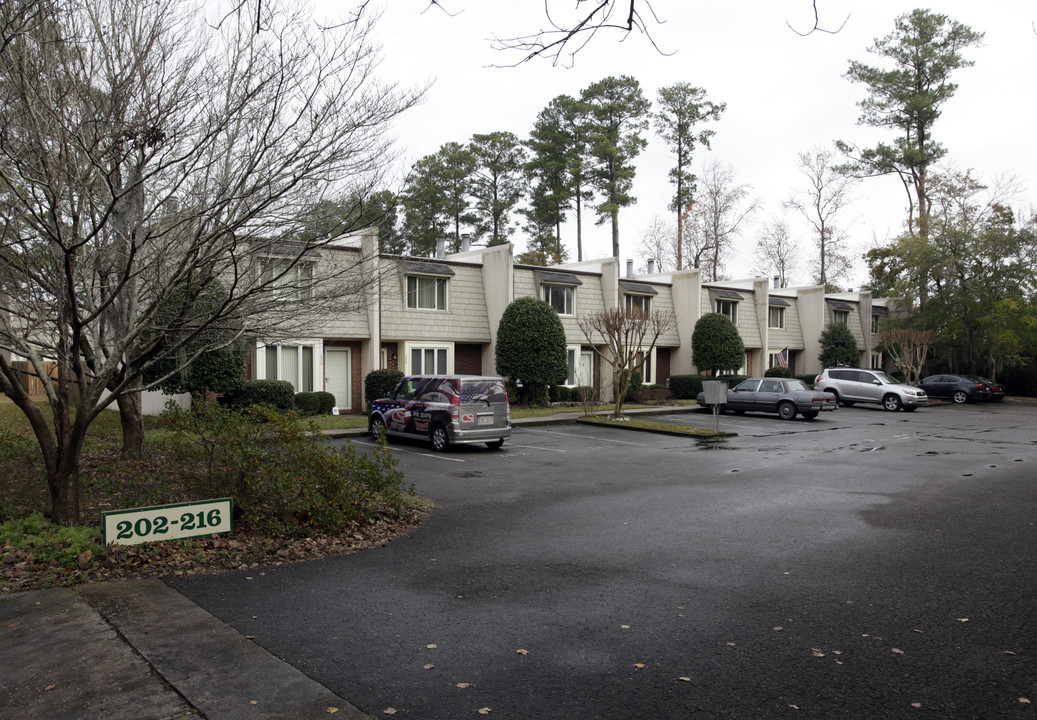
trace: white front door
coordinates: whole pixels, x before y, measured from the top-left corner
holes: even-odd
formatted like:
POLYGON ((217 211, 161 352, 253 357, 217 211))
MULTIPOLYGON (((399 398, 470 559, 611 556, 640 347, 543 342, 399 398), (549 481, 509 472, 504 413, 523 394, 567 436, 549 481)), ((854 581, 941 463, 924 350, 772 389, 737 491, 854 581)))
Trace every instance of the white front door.
POLYGON ((325 386, 326 391, 332 393, 335 397, 335 404, 342 411, 350 410, 352 406, 351 397, 351 353, 349 348, 326 348, 326 362, 325 367, 326 371, 325 386))

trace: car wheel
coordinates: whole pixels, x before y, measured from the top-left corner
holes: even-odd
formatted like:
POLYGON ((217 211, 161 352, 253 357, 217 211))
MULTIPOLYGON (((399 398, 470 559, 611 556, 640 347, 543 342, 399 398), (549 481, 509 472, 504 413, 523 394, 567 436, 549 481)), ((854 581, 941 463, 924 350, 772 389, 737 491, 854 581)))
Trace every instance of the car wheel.
POLYGON ((444 452, 447 448, 449 444, 449 439, 445 427, 441 425, 435 425, 430 431, 429 438, 434 450, 438 452, 444 452))
POLYGON ((817 411, 809 411, 801 413, 802 417, 807 420, 813 420, 818 416, 819 412, 817 411))
POLYGON ((897 395, 889 394, 883 398, 883 406, 886 410, 891 412, 899 410, 902 406, 900 398, 897 395))
POLYGON ((778 407, 778 415, 783 420, 790 420, 794 418, 796 414, 796 408, 791 402, 783 402, 778 407))
POLYGON ((954 392, 952 396, 952 401, 956 404, 963 404, 967 402, 968 399, 967 392, 960 390, 954 392))
POLYGON ((378 414, 372 416, 369 427, 372 436, 376 441, 380 438, 385 437, 387 441, 384 419, 378 414))
POLYGON ((503 446, 504 442, 504 438, 499 438, 499 439, 485 443, 488 448, 493 449, 499 449, 503 446))

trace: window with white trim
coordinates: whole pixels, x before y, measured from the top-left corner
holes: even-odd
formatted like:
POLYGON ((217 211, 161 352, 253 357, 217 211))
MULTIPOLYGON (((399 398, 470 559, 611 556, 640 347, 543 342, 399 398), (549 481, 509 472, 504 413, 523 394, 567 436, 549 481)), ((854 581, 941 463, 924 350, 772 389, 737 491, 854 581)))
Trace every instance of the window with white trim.
POLYGON ((652 297, 647 295, 625 294, 625 308, 628 313, 638 312, 644 315, 651 314, 651 305, 652 297))
POLYGON ((446 291, 447 279, 440 277, 428 277, 416 275, 407 275, 407 308, 412 309, 439 310, 446 310, 446 291))
POLYGON ((290 301, 299 301, 313 299, 313 265, 311 261, 302 259, 294 261, 290 260, 268 259, 262 262, 262 283, 273 289, 274 297, 279 300, 290 301))
POLYGON ((849 311, 847 310, 833 309, 833 322, 842 324, 847 325, 849 324, 849 311))
POLYGON ((880 352, 871 352, 871 369, 876 369, 880 370, 883 369, 883 354, 880 352))
POLYGON ((785 326, 785 308, 773 306, 769 308, 768 319, 768 327, 772 329, 783 329, 785 326))
POLYGON ((436 375, 449 373, 449 348, 445 346, 433 346, 429 347, 411 346, 409 350, 409 374, 416 375, 436 375))
POLYGON ((646 354, 642 351, 638 351, 635 356, 635 361, 631 368, 637 368, 637 371, 641 373, 644 384, 652 384, 654 380, 653 358, 654 360, 655 348, 651 352, 646 354), (638 369, 637 364, 643 359, 643 364, 638 369))
POLYGON ((871 334, 880 334, 880 324, 881 316, 877 314, 872 314, 871 334))
POLYGON ((726 316, 733 324, 737 325, 737 314, 738 302, 730 300, 718 299, 716 301, 716 312, 726 316))
POLYGON ((313 345, 267 345, 263 347, 262 355, 264 367, 262 377, 268 380, 283 380, 291 383, 296 392, 314 392, 314 379, 317 375, 315 368, 316 353, 313 345))
POLYGON ((569 316, 574 315, 574 303, 575 289, 573 286, 542 284, 542 299, 553 307, 559 315, 565 315, 569 316))

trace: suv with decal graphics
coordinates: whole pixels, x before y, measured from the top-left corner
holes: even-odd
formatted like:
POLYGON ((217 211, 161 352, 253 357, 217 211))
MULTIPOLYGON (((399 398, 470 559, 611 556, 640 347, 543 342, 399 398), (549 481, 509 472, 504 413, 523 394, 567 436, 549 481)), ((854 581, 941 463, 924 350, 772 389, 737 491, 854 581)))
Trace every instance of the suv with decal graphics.
POLYGON ((453 444, 483 443, 492 448, 500 448, 511 433, 510 408, 503 379, 499 377, 462 375, 422 376, 404 376, 389 396, 373 401, 369 421, 369 431, 376 438, 382 434, 390 436, 427 438, 436 451, 443 451, 453 444))

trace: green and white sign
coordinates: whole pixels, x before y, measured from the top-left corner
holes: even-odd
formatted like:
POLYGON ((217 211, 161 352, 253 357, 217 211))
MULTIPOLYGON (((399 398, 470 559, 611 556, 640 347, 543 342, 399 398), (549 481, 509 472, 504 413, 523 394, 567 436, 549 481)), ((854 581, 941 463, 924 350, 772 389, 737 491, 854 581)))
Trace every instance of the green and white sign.
POLYGON ((146 542, 230 533, 232 529, 232 498, 224 498, 204 501, 129 509, 107 512, 102 515, 104 544, 134 545, 146 542))

